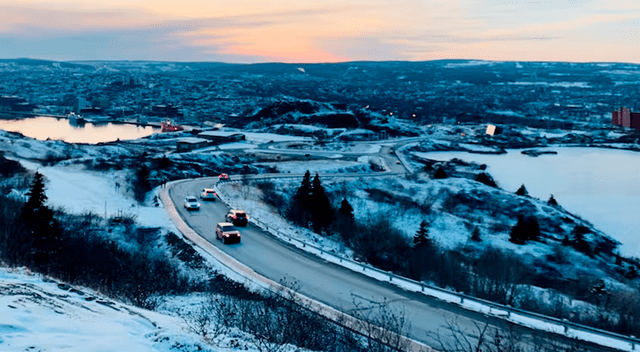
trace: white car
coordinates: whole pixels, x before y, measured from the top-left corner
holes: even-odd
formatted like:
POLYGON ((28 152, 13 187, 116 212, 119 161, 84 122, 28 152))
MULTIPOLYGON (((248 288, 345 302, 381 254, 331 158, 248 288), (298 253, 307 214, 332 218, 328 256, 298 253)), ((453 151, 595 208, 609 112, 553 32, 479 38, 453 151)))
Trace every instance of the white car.
POLYGON ((189 210, 199 210, 200 208, 200 204, 197 199, 196 197, 190 196, 188 197, 186 197, 184 205, 185 209, 189 210))
POLYGON ((213 189, 209 189, 205 188, 206 189, 203 189, 200 195, 200 197, 204 202, 204 200, 208 200, 215 201, 217 196, 217 195, 213 189))

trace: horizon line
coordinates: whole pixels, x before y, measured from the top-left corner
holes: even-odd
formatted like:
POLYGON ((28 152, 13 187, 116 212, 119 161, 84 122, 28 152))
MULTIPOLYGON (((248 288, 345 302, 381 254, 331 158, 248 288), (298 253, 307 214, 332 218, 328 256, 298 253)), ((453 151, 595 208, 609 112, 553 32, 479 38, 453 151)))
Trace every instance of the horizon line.
POLYGON ((111 62, 144 62, 167 63, 180 63, 184 64, 193 63, 209 63, 235 65, 251 65, 272 64, 295 65, 341 64, 352 63, 416 63, 439 62, 451 61, 466 62, 506 63, 554 63, 577 64, 617 64, 640 65, 640 62, 612 61, 552 61, 530 60, 498 60, 476 59, 469 58, 465 59, 458 58, 425 60, 357 60, 314 62, 292 62, 276 61, 254 62, 238 62, 216 61, 195 61, 140 59, 133 60, 123 59, 90 59, 62 60, 32 57, 17 57, 13 58, 0 58, 0 61, 23 60, 43 61, 65 63, 111 62))

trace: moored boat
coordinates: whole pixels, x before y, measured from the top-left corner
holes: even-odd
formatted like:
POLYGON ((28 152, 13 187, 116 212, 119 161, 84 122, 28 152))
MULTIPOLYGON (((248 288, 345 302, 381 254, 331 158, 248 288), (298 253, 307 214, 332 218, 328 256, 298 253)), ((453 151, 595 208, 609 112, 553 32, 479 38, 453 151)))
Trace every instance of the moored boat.
POLYGON ((71 112, 68 114, 68 118, 70 122, 75 124, 84 123, 85 121, 84 117, 81 115, 75 113, 75 112, 71 112))
POLYGON ((161 131, 164 132, 171 132, 182 131, 183 129, 184 128, 178 125, 174 125, 171 121, 161 122, 161 131))

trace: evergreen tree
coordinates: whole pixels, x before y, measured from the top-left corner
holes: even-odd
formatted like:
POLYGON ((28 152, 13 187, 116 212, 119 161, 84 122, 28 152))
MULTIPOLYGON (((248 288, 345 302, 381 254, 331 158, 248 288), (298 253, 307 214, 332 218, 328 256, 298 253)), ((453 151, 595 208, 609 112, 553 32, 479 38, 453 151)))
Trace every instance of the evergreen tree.
POLYGON ((553 206, 558 206, 558 204, 553 195, 551 195, 547 202, 548 205, 553 206))
POLYGON ((442 167, 438 167, 435 172, 433 178, 436 179, 443 179, 447 178, 447 174, 446 173, 442 167))
POLYGON ((470 239, 476 242, 481 242, 482 240, 480 233, 480 230, 477 228, 479 227, 474 227, 473 232, 472 230, 472 234, 470 238, 470 239))
POLYGON ((482 172, 476 176, 475 180, 491 187, 497 188, 497 185, 494 179, 488 174, 484 172, 482 172))
POLYGON ((509 241, 516 244, 523 244, 526 242, 525 227, 525 221, 523 216, 519 215, 517 223, 511 230, 510 232, 510 236, 509 241))
POLYGON ((428 223, 424 220, 420 222, 420 227, 414 236, 413 241, 413 242, 416 247, 424 244, 427 243, 428 239, 428 223))
POLYGON ((524 184, 522 184, 519 189, 515 192, 516 195, 523 196, 528 196, 528 192, 524 184))
POLYGON ((577 250, 581 252, 590 256, 593 254, 590 244, 585 240, 585 234, 590 233, 590 229, 585 226, 581 225, 576 225, 572 231, 572 236, 571 245, 577 250))
POLYGON ((297 191, 294 197, 295 201, 301 206, 308 208, 310 208, 311 202, 312 187, 311 178, 309 170, 307 170, 304 176, 300 186, 297 191))
POLYGON ((165 155, 163 155, 163 157, 157 160, 157 167, 160 169, 164 169, 168 168, 172 166, 172 161, 165 155))
POLYGON ((34 176, 34 179, 29 190, 26 194, 28 199, 24 206, 24 210, 35 210, 44 207, 47 199, 45 192, 44 176, 37 171, 34 176))
POLYGON ((343 198, 340 207, 336 213, 336 218, 332 225, 335 230, 346 244, 350 243, 353 237, 356 230, 357 226, 353 212, 353 208, 345 198, 343 198))
POLYGON ((343 198, 341 205, 339 209, 339 214, 343 215, 347 220, 353 221, 354 219, 353 209, 349 202, 348 202, 346 198, 343 198))
POLYGON ((27 235, 24 239, 24 244, 31 244, 31 251, 26 254, 25 262, 33 263, 38 269, 49 269, 56 259, 62 244, 62 231, 57 221, 53 216, 53 211, 45 205, 47 198, 45 193, 44 180, 44 176, 37 171, 33 182, 27 194, 28 198, 22 209, 22 218, 26 226, 28 226, 27 235))
POLYGON ((539 223, 538 223, 537 219, 533 216, 526 218, 520 214, 517 223, 511 230, 509 241, 516 244, 524 244, 528 241, 534 241, 538 240, 540 233, 539 223))
POLYGON ((322 185, 318 174, 316 174, 313 180, 311 199, 311 208, 313 221, 314 231, 318 232, 330 225, 334 217, 333 215, 334 211, 322 185))
POLYGON ((429 225, 428 222, 423 220, 420 224, 420 227, 414 236, 413 241, 414 245, 411 250, 410 267, 409 269, 411 277, 416 280, 423 280, 433 268, 437 259, 436 253, 437 249, 435 244, 428 235, 428 229, 429 225))
POLYGON ((309 222, 312 221, 311 203, 312 187, 310 172, 307 169, 300 186, 291 200, 288 210, 288 218, 295 223, 302 226, 307 227, 309 226, 309 222))
POLYGON ((533 216, 528 219, 527 226, 528 231, 527 232, 527 239, 533 241, 538 241, 540 236, 540 227, 536 217, 534 216, 533 216))
POLYGON ((134 198, 139 202, 143 202, 145 199, 146 193, 152 189, 151 184, 149 180, 150 172, 148 168, 145 164, 141 164, 143 165, 136 171, 135 178, 133 182, 134 194, 134 198))

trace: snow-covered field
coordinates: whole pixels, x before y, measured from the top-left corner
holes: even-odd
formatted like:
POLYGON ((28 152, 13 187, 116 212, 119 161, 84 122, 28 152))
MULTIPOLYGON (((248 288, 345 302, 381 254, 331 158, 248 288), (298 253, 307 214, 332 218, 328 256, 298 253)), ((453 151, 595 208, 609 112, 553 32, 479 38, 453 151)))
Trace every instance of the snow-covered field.
POLYGON ((140 205, 126 192, 127 178, 131 176, 129 171, 111 171, 108 176, 103 173, 88 171, 77 165, 63 167, 57 166, 42 166, 38 164, 26 161, 20 161, 24 166, 33 170, 37 170, 46 176, 47 196, 51 205, 64 208, 66 212, 81 214, 87 212, 92 212, 107 218, 117 215, 123 215, 134 216, 137 223, 145 227, 162 227, 175 232, 172 222, 168 219, 163 208, 150 205, 140 205))

